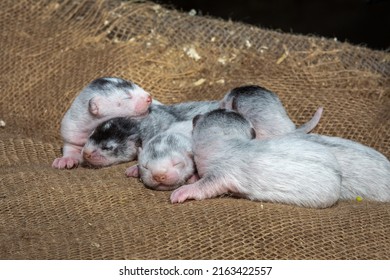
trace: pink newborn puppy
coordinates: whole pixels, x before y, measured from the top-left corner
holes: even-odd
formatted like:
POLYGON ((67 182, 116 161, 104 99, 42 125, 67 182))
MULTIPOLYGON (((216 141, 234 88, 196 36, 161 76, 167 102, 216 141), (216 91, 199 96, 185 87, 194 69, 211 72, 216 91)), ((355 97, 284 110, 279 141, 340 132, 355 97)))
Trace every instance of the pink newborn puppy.
POLYGON ((61 135, 64 142, 63 149, 63 156, 54 160, 52 167, 60 169, 77 167, 82 161, 82 156, 81 151, 92 131, 100 124, 109 119, 116 117, 139 117, 147 115, 149 107, 152 102, 151 96, 140 87, 133 83, 120 78, 108 77, 104 77, 95 80, 80 92, 63 118, 61 124, 61 135))

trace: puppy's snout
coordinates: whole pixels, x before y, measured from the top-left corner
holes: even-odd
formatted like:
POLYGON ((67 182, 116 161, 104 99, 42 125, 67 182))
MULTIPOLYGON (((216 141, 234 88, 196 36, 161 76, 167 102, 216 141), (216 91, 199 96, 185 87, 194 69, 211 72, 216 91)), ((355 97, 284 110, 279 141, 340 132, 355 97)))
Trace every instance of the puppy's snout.
POLYGON ((148 103, 148 104, 152 102, 152 97, 149 95, 146 99, 146 103, 148 103))
POLYGON ((86 150, 84 150, 83 153, 83 158, 87 160, 92 158, 94 151, 86 150))
POLYGON ((91 153, 89 152, 84 151, 83 154, 83 158, 86 159, 90 159, 91 157, 91 153))
POLYGON ((154 174, 153 177, 154 180, 160 183, 166 180, 167 177, 166 174, 154 174))

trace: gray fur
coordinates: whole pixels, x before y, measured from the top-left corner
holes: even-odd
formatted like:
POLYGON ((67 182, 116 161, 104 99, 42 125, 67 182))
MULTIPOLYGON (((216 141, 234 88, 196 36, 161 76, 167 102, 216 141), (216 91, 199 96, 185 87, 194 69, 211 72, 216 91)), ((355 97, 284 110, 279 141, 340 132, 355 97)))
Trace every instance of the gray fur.
POLYGON ((385 156, 374 149, 351 140, 345 139, 338 137, 332 137, 315 134, 299 135, 303 139, 321 144, 330 150, 336 158, 341 168, 342 178, 341 199, 355 199, 358 195, 364 199, 386 202, 390 202, 390 162, 385 156))
POLYGON ((93 132, 88 139, 83 149, 84 162, 88 165, 94 167, 100 167, 132 161, 137 158, 138 149, 142 144, 147 142, 156 135, 168 129, 173 123, 178 121, 178 118, 167 110, 165 106, 152 104, 149 109, 149 113, 146 117, 140 118, 117 118, 111 119, 99 125, 93 132), (106 149, 107 143, 111 143, 112 149, 106 149))
POLYGON ((241 114, 251 122, 256 132, 257 138, 262 139, 268 138, 293 132, 298 132, 309 133, 318 123, 322 113, 322 108, 319 109, 310 121, 298 128, 294 124, 289 117, 282 103, 276 94, 262 87, 258 86, 250 85, 235 88, 226 94, 220 103, 221 108, 233 110, 241 114))
POLYGON ((213 197, 228 192, 253 200, 270 201, 297 205, 307 207, 322 208, 331 206, 339 199, 341 183, 341 177, 337 160, 328 149, 319 144, 289 135, 263 140, 251 139, 251 124, 238 114, 221 110, 216 110, 202 116, 195 125, 193 133, 193 145, 194 159, 201 179, 193 184, 183 186, 174 191, 171 196, 172 203, 182 202, 188 199, 195 199, 199 200, 213 197), (236 129, 229 129, 230 133, 226 134, 226 123, 236 129))
MULTIPOLYGON (((137 159, 138 147, 145 145, 148 141, 157 135, 165 131, 174 124, 183 121, 190 120, 197 114, 207 112, 220 106, 217 101, 197 101, 166 105, 154 102, 149 109, 149 113, 146 117, 140 118, 118 118, 104 122, 95 129, 84 147, 84 159, 89 166, 98 167, 107 166, 137 159), (113 149, 103 149, 108 141, 115 146, 113 149), (107 129, 106 124, 112 125, 107 129)), ((175 148, 173 141, 175 137, 169 137, 163 141, 170 141, 173 143, 167 143, 171 149, 175 148)), ((154 140, 153 144, 162 140, 161 137, 154 140)), ((160 156, 155 153, 155 157, 160 156)))
POLYGON ((180 121, 172 124, 169 129, 162 133, 156 135, 149 141, 145 145, 139 152, 138 166, 129 167, 126 171, 126 175, 131 176, 140 177, 147 187, 158 190, 172 190, 184 184, 189 180, 193 180, 197 177, 194 165, 191 147, 192 119, 197 115, 206 113, 219 107, 219 102, 215 101, 195 101, 175 104, 165 106, 166 110, 177 117, 180 121))
POLYGON ((189 179, 194 176, 195 170, 191 148, 191 141, 192 121, 174 123, 168 130, 157 135, 150 140, 145 145, 140 151, 138 157, 138 166, 129 167, 126 173, 129 176, 139 176, 147 187, 158 190, 170 190, 178 187, 182 185, 189 179), (133 171, 138 167, 138 173, 133 171))
POLYGON ((93 167, 102 167, 129 161, 135 159, 137 155, 136 151, 139 146, 141 146, 141 141, 139 133, 139 121, 131 118, 113 118, 99 125, 88 139, 83 148, 82 153, 84 160, 83 164, 93 167))

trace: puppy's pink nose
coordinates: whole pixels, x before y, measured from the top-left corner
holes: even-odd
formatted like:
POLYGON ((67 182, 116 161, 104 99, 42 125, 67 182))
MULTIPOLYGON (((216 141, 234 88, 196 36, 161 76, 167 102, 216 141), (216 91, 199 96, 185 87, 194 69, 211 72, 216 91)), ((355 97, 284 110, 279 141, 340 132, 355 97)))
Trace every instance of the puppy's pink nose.
POLYGON ((166 174, 155 174, 154 176, 153 174, 153 179, 158 182, 160 183, 164 181, 165 179, 166 181, 166 174))
POLYGON ((91 152, 85 151, 83 153, 83 158, 88 159, 92 158, 91 157, 91 152))
POLYGON ((147 103, 151 103, 152 101, 152 97, 149 95, 146 100, 147 103))
POLYGON ((82 155, 84 159, 88 160, 94 157, 96 153, 96 150, 84 150, 82 154, 82 155))

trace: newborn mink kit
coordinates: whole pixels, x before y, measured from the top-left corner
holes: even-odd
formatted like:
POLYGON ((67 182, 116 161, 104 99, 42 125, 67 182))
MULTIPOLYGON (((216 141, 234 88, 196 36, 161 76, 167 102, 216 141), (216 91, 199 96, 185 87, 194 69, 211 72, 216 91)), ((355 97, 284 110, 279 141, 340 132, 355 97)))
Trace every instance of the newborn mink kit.
POLYGON ((137 148, 141 146, 142 142, 139 131, 140 129, 140 124, 138 120, 124 117, 119 117, 117 118, 111 119, 99 125, 88 139, 83 148, 82 153, 84 161, 83 163, 92 167, 101 167, 125 162, 136 159, 136 154, 137 148))
POLYGON ((319 208, 330 207, 340 199, 353 199, 360 196, 366 199, 386 202, 390 202, 390 162, 386 157, 373 149, 350 140, 309 133, 321 121, 322 107, 316 111, 311 120, 297 128, 290 119, 278 96, 274 93, 260 86, 244 86, 232 89, 220 100, 190 102, 166 105, 151 99, 150 95, 137 85, 118 78, 101 78, 92 83, 80 93, 63 119, 61 129, 64 140, 64 156, 53 163, 54 168, 73 168, 80 163, 93 167, 103 167, 138 159, 138 164, 128 167, 125 172, 126 176, 141 178, 146 187, 155 190, 174 190, 171 196, 171 203, 180 203, 190 199, 200 200, 214 197, 227 193, 252 200, 290 204, 305 207, 319 208), (130 92, 130 96, 119 100, 127 100, 126 111, 111 104, 118 104, 118 94, 103 94, 99 92, 120 92, 126 84, 124 92, 130 92), (76 126, 82 132, 70 134, 76 126), (110 86, 95 88, 95 83, 110 86))
POLYGON ((131 82, 120 78, 110 77, 103 77, 93 81, 83 89, 73 102, 61 121, 61 135, 64 143, 63 150, 63 156, 54 160, 52 167, 60 169, 77 167, 82 161, 82 156, 81 151, 92 131, 100 124, 105 121, 115 117, 125 117, 123 116, 135 117, 142 116, 146 114, 152 101, 151 95, 137 85, 131 82))

